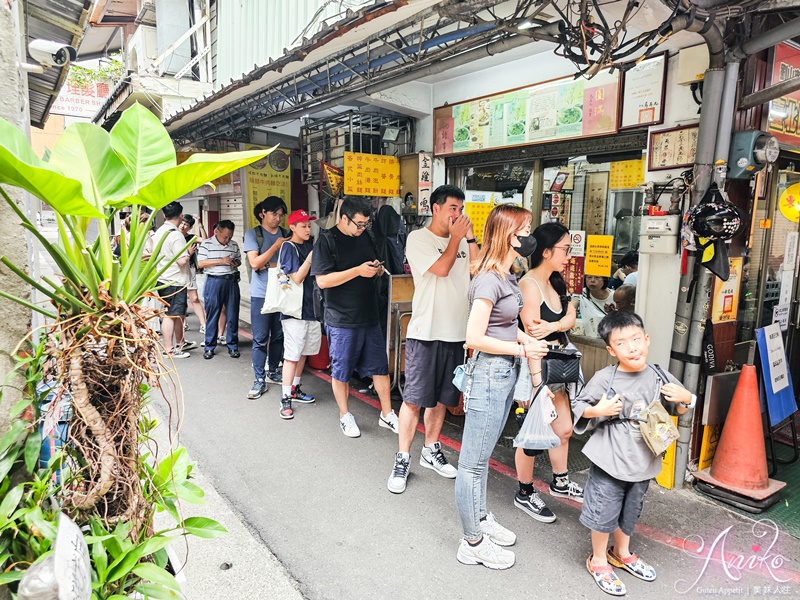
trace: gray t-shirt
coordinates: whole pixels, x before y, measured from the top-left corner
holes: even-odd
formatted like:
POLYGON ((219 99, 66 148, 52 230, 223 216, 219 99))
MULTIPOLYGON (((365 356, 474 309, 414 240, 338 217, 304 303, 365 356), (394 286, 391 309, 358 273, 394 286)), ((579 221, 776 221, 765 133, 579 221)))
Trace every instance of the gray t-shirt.
POLYGON ((523 304, 522 296, 515 275, 509 274, 504 278, 500 275, 492 271, 487 271, 476 274, 470 284, 468 295, 470 309, 475 299, 488 299, 493 305, 487 329, 486 335, 495 339, 506 341, 516 341, 518 332, 518 317, 523 304))
MULTIPOLYGON (((642 437, 638 421, 630 420, 638 415, 645 415, 647 406, 656 398, 661 398, 662 404, 670 415, 677 415, 677 404, 664 400, 660 393, 662 382, 655 370, 649 366, 638 372, 625 372, 617 369, 613 379, 611 395, 619 394, 623 404, 619 417, 596 417, 588 420, 582 416, 587 407, 596 405, 606 391, 615 366, 609 366, 596 373, 572 402, 574 418, 574 433, 579 434, 592 429, 596 430, 583 448, 583 453, 596 465, 617 479, 629 482, 645 481, 659 474, 662 468, 662 457, 654 455, 642 437)), ((673 376, 665 371, 669 382, 683 385, 673 376)))

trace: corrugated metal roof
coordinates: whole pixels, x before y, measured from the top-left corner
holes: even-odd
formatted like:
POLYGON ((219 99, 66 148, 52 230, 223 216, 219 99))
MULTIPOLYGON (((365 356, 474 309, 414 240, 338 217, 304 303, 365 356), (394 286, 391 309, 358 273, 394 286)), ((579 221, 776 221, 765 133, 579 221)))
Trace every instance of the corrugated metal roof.
MULTIPOLYGON (((26 44, 35 39, 51 40, 78 48, 88 24, 89 11, 92 4, 91 0, 25 0, 24 5, 26 20, 25 26, 26 44)), ((43 127, 49 113, 50 107, 65 81, 69 67, 60 68, 51 66, 45 67, 43 73, 28 73, 30 122, 33 126, 43 127)), ((27 55, 27 62, 33 64, 39 62, 27 55)))
POLYGON ((220 2, 218 10, 218 88, 242 77, 256 66, 262 65, 287 53, 287 49, 300 44, 301 40, 294 42, 315 19, 315 23, 304 37, 310 37, 319 30, 322 21, 341 16, 345 8, 357 8, 373 0, 331 1, 327 0, 244 0, 238 3, 220 2))

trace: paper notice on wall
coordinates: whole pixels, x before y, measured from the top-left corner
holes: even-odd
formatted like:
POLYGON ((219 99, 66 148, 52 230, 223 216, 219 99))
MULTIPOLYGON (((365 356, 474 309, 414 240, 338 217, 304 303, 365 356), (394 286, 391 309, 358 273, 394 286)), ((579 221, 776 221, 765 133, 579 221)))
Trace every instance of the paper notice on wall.
POLYGON ((574 257, 585 257, 585 250, 586 238, 585 231, 581 230, 570 230, 571 241, 570 254, 574 257))
POLYGON ((785 352, 781 330, 779 323, 774 323, 764 328, 769 364, 769 377, 773 393, 777 394, 780 391, 786 388, 789 384, 785 352))
POLYGON ((789 322, 790 304, 778 304, 773 307, 773 315, 772 322, 779 325, 781 331, 787 331, 789 322))

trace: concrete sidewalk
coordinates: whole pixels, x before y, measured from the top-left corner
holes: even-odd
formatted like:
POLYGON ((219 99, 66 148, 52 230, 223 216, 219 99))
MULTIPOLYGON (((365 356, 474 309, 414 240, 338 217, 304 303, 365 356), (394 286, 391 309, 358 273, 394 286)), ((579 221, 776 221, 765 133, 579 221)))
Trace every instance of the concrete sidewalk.
MULTIPOLYGON (((184 594, 187 600, 222 599, 253 600, 303 600, 297 583, 259 537, 250 529, 231 505, 214 486, 212 481, 196 467, 193 471, 193 482, 205 490, 206 505, 182 503, 181 510, 183 517, 201 516, 216 520, 228 530, 228 534, 214 539, 203 539, 193 536, 184 537, 186 543, 178 542, 172 544, 172 548, 180 559, 180 574, 185 576, 184 594)), ((168 418, 159 407, 164 407, 163 403, 153 403, 155 415, 161 423, 155 430, 153 437, 158 446, 160 457, 165 457, 171 440, 167 429, 168 418)), ((173 527, 175 522, 167 513, 157 514, 154 522, 157 529, 173 527)), ((172 433, 172 447, 179 445, 179 434, 172 433)))

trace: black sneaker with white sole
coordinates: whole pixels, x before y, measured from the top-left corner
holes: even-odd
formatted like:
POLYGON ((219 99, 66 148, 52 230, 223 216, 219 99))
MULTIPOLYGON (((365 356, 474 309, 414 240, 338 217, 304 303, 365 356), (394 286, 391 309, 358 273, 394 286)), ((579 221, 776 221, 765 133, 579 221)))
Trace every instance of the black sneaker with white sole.
POLYGON ((579 503, 583 503, 584 497, 583 489, 580 485, 573 481, 569 481, 565 486, 558 486, 553 482, 550 483, 550 489, 551 495, 569 499, 579 503))
POLYGON ((517 492, 514 501, 514 505, 522 510, 536 520, 546 523, 551 523, 556 520, 556 516, 547 506, 537 493, 530 495, 523 495, 517 492))

